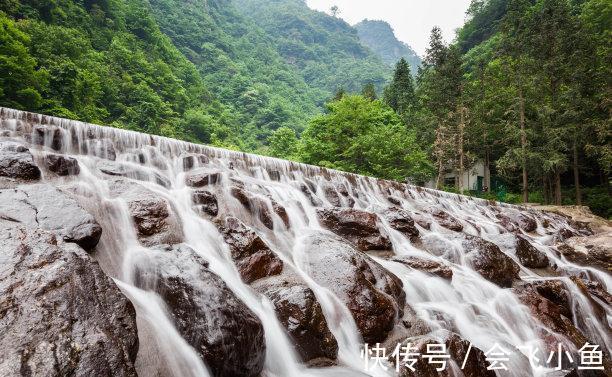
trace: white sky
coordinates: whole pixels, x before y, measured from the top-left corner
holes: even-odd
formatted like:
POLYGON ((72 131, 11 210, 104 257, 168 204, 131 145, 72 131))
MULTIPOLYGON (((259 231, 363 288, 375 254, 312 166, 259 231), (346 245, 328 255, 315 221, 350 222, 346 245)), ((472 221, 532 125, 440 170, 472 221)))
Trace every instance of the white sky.
POLYGON ((366 18, 373 20, 383 20, 388 22, 393 28, 398 39, 410 45, 422 57, 428 44, 430 31, 436 25, 441 28, 447 42, 451 42, 455 36, 455 30, 464 24, 465 12, 470 4, 470 0, 306 0, 307 4, 314 9, 328 12, 332 5, 338 5, 340 12, 339 16, 352 25, 366 18))

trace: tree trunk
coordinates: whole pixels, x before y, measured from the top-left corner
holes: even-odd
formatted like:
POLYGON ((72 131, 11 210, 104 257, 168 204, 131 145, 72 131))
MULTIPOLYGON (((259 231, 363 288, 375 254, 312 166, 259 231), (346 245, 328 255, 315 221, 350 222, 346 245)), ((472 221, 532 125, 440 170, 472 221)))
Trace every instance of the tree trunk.
POLYGON ((573 170, 575 190, 576 201, 576 205, 582 205, 582 201, 580 183, 579 177, 578 158, 578 154, 576 142, 574 140, 573 147, 573 170))
POLYGON ((562 201, 561 192, 561 184, 560 173, 556 171, 555 176, 555 205, 561 205, 562 201))
POLYGON ((542 191, 543 201, 545 201, 541 204, 548 204, 548 197, 547 182, 546 177, 544 174, 542 177, 542 191))
POLYGON ((463 184, 464 164, 464 150, 463 146, 464 142, 464 130, 465 126, 464 121, 465 121, 464 116, 464 108, 460 107, 459 111, 460 111, 459 137, 459 163, 458 182, 459 190, 462 195, 464 190, 463 184))
POLYGON ((529 201, 528 183, 528 179, 526 163, 526 152, 527 140, 525 126, 525 105, 524 100, 523 93, 521 88, 519 88, 519 119, 521 134, 522 163, 522 186, 523 202, 526 203, 529 201))
POLYGON ((484 171, 484 184, 486 188, 485 192, 490 192, 491 188, 490 189, 491 184, 490 179, 491 181, 490 172, 490 152, 488 147, 485 147, 484 171))
POLYGON ((438 158, 438 173, 436 183, 436 189, 441 189, 442 170, 442 159, 440 158, 438 158))

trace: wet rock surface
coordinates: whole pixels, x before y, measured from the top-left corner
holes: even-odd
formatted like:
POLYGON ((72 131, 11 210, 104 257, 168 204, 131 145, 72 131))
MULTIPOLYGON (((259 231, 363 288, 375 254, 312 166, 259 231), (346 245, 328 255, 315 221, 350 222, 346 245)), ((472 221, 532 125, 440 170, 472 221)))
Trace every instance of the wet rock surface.
POLYGON ((228 217, 222 223, 219 229, 226 242, 229 246, 232 257, 244 282, 249 283, 264 277, 279 274, 283 268, 283 263, 274 253, 269 247, 256 233, 235 217, 228 217))
POLYGON ((522 265, 529 268, 544 268, 549 266, 549 261, 548 257, 529 242, 528 240, 521 236, 516 236, 516 254, 518 258, 522 265))
POLYGON ((209 185, 213 185, 220 181, 221 177, 221 172, 218 170, 206 168, 201 168, 189 173, 186 177, 185 181, 186 185, 191 187, 198 188, 203 187, 209 185))
POLYGON ((355 250, 352 246, 336 236, 321 234, 309 235, 305 240, 306 249, 307 267, 312 278, 318 283, 334 292, 345 303, 352 314, 365 342, 374 343, 382 341, 393 328, 397 320, 401 317, 406 297, 402 288, 403 284, 399 279, 365 254, 355 250))
POLYGON ((412 256, 403 256, 399 257, 396 257, 391 260, 405 265, 411 268, 424 272, 435 275, 442 278, 447 280, 451 280, 453 273, 451 268, 441 263, 431 260, 429 260, 412 256))
POLYGON ((501 251, 499 247, 493 243, 478 237, 465 235, 465 239, 462 243, 467 258, 472 267, 486 279, 502 287, 510 287, 514 281, 519 279, 518 274, 520 270, 519 266, 509 257, 501 251))
POLYGON ((105 275, 97 264, 76 244, 62 242, 61 238, 50 232, 28 228, 22 224, 0 220, 0 350, 0 375, 47 376, 89 376, 96 375, 137 376, 133 365, 139 348, 134 307, 110 278, 105 275))
POLYGON ((359 210, 346 208, 338 209, 321 209, 316 212, 322 225, 339 236, 345 238, 353 243, 358 249, 363 251, 376 250, 387 250, 391 248, 391 243, 387 235, 382 232, 379 223, 378 218, 376 214, 359 210))
POLYGON ((183 236, 181 225, 173 209, 167 200, 141 185, 137 183, 122 179, 117 179, 109 182, 109 188, 112 196, 120 198, 127 203, 128 209, 136 228, 140 242, 146 246, 153 246, 159 244, 174 244, 182 242, 183 236))
POLYGON ((415 225, 415 222, 412 218, 409 212, 398 208, 390 208, 385 210, 382 215, 392 228, 398 231, 403 234, 408 238, 413 239, 419 236, 419 232, 415 225))
POLYGON ((11 141, 0 141, 0 177, 4 177, 27 180, 36 180, 40 178, 41 174, 40 170, 34 162, 33 157, 28 148, 23 144, 11 141))
POLYGON ((23 224, 31 228, 39 228, 55 233, 65 241, 75 243, 87 250, 91 250, 97 245, 102 233, 102 229, 93 216, 87 212, 68 194, 48 184, 37 184, 33 185, 21 186, 15 189, 0 190, 0 218, 23 224))
POLYGON ((259 375, 263 368, 266 348, 262 323, 252 311, 236 297, 223 281, 209 269, 208 264, 185 244, 173 246, 160 246, 141 256, 135 272, 136 285, 143 289, 153 290, 159 294, 169 309, 171 318, 178 331, 196 351, 212 371, 212 376, 227 377, 254 377, 259 375))
POLYGON ((94 140, 87 140, 85 145, 85 149, 87 153, 94 156, 112 161, 116 160, 116 151, 114 147, 114 143, 110 140, 106 139, 96 139, 94 140))
POLYGON ((329 329, 321 307, 314 293, 305 283, 295 276, 284 274, 283 275, 262 279, 254 283, 254 288, 259 292, 265 295, 273 303, 278 318, 289 335, 295 349, 302 361, 319 363, 326 358, 330 364, 336 359, 338 351, 338 343, 329 329))
POLYGON ((73 158, 54 154, 50 154, 44 157, 45 167, 50 171, 60 176, 78 175, 80 171, 79 165, 77 160, 73 158))
POLYGON ((217 199, 215 195, 209 191, 199 189, 201 190, 195 190, 192 194, 192 200, 198 207, 201 211, 209 215, 214 217, 218 215, 218 203, 217 199))
POLYGON ((431 209, 430 212, 433 216, 436 221, 443 227, 453 231, 459 232, 463 230, 463 225, 454 217, 447 212, 443 210, 439 209, 431 209))

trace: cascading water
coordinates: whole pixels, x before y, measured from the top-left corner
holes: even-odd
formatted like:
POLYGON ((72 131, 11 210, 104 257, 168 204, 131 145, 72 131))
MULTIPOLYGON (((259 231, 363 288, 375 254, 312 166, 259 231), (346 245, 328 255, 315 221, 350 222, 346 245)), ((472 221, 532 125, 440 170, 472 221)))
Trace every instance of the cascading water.
MULTIPOLYGON (((586 294, 569 276, 577 276, 600 285, 608 293, 612 284, 609 274, 600 269, 574 264, 557 252, 554 235, 561 231, 580 232, 566 218, 510 205, 500 204, 276 159, 219 149, 155 136, 8 109, 0 108, 0 139, 26 143, 40 167, 50 153, 71 157, 78 161, 79 175, 59 176, 43 169, 42 180, 73 194, 85 209, 93 213, 103 229, 102 238, 91 254, 136 307, 140 345, 135 365, 139 375, 204 376, 220 374, 218 365, 211 366, 177 324, 180 318, 154 276, 178 273, 197 290, 202 269, 190 261, 200 259, 260 321, 265 335, 265 357, 262 376, 395 376, 391 361, 364 371, 362 321, 354 315, 365 315, 339 286, 350 283, 340 270, 345 259, 333 259, 326 265, 324 253, 311 250, 345 248, 349 254, 363 247, 349 263, 363 263, 354 270, 361 275, 365 268, 368 288, 373 281, 385 299, 405 295, 406 309, 395 308, 394 329, 386 331, 389 357, 401 336, 392 340, 402 323, 401 312, 414 314, 412 320, 421 322, 428 332, 409 336, 433 336, 450 330, 485 353, 497 345, 509 351, 507 369, 494 372, 501 376, 544 376, 554 370, 554 365, 544 365, 549 352, 539 354, 539 365, 529 358, 529 349, 549 350, 555 341, 576 355, 579 347, 571 336, 559 332, 535 316, 521 298, 516 285, 538 282, 560 283, 568 293, 571 325, 610 355, 612 311, 609 301, 586 294), (277 314, 275 304, 258 282, 273 279, 280 271, 270 272, 269 263, 265 274, 246 278, 234 255, 232 235, 223 219, 236 218, 268 247, 285 272, 313 293, 337 346, 337 357, 326 364, 305 363, 277 314), (373 214, 380 235, 363 234, 354 226, 344 233, 321 217, 322 209, 355 211, 357 217, 373 214), (489 256, 472 257, 474 249, 490 243, 499 246, 505 264, 519 267, 518 277, 487 277, 480 260, 489 256), (517 235, 523 238, 542 255, 556 268, 525 268, 516 250, 517 235), (398 229, 388 211, 412 216, 415 220, 413 237, 398 229), (447 269, 452 278, 430 273, 401 260, 431 263, 447 269), (172 244, 181 244, 196 252, 193 256, 178 251, 180 263, 175 265, 167 256, 172 244), (164 219, 165 235, 138 205, 149 206, 164 219), (399 279, 403 293, 392 292, 391 283, 381 288, 388 270, 399 279), (504 224, 505 220, 520 218, 535 222, 529 230, 521 229, 519 220, 504 224), (371 245, 387 237, 386 251, 371 245)), ((463 376, 459 361, 446 367, 450 375, 463 376)), ((353 213, 340 213, 340 221, 353 213)), ((484 268, 497 269, 496 261, 484 268)))

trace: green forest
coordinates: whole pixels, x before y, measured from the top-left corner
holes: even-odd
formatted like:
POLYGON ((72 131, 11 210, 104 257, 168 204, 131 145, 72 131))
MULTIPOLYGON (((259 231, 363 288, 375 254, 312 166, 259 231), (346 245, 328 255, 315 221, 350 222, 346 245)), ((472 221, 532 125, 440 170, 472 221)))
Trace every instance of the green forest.
POLYGON ((406 44, 398 62, 398 41, 392 39, 392 30, 385 22, 365 21, 353 27, 335 15, 311 10, 303 0, 49 0, 9 0, 0 3, 0 105, 292 160, 383 178, 416 183, 434 182, 437 188, 504 201, 589 205, 594 212, 611 218, 612 202, 609 192, 609 176, 612 164, 611 121, 612 2, 608 0, 472 0, 465 23, 450 45, 444 42, 439 28, 432 29, 429 47, 421 62, 406 44), (484 191, 466 190, 459 178, 450 186, 443 176, 452 171, 460 177, 480 160, 492 173, 484 177, 484 191))

